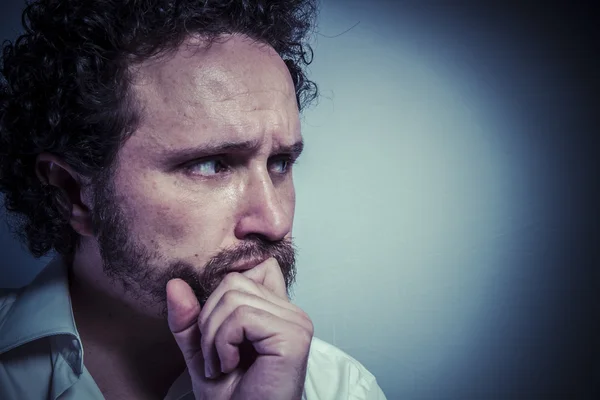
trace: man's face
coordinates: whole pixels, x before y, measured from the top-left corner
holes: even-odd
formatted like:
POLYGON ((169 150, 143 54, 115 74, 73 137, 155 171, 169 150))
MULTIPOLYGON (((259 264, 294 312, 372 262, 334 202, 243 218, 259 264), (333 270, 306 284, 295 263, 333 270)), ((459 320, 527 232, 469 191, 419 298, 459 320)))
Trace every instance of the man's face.
POLYGON ((288 287, 293 283, 295 272, 291 234, 295 203, 295 195, 290 161, 298 157, 302 139, 293 82, 283 61, 271 48, 260 45, 240 36, 232 36, 228 41, 214 43, 208 50, 200 48, 190 40, 175 54, 153 62, 148 62, 134 72, 133 91, 142 108, 141 125, 119 152, 115 175, 98 186, 93 197, 93 219, 104 270, 94 272, 94 280, 104 279, 106 288, 117 282, 111 290, 135 308, 150 315, 165 314, 166 282, 178 276, 191 285, 202 304, 230 269, 247 262, 254 265, 273 255, 279 262, 288 287))

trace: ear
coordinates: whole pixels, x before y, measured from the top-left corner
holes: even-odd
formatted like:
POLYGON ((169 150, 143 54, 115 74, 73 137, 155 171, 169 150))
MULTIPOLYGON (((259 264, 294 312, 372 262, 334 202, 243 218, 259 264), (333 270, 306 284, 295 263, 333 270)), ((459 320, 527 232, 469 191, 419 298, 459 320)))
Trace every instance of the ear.
POLYGON ((92 221, 90 209, 90 204, 86 204, 87 192, 85 185, 86 179, 75 171, 62 159, 50 153, 40 153, 36 160, 36 173, 39 179, 45 184, 54 186, 60 189, 63 193, 68 201, 63 204, 69 216, 69 220, 71 225, 75 231, 84 236, 93 236, 92 221))

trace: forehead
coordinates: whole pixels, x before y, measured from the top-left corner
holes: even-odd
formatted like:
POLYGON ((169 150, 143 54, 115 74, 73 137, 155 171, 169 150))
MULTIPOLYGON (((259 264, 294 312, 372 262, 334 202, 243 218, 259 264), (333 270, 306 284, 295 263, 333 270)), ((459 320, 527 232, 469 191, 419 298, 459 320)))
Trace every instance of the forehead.
POLYGON ((177 51, 159 59, 147 62, 134 71, 133 93, 141 106, 142 113, 141 126, 129 141, 172 147, 176 144, 192 144, 201 137, 212 142, 221 139, 249 139, 243 135, 260 131, 264 134, 268 130, 293 134, 299 137, 299 122, 294 85, 285 63, 272 48, 238 35, 233 35, 224 40, 220 40, 207 47, 199 38, 188 39, 177 51))
POLYGON ((238 35, 232 35, 213 43, 209 48, 200 38, 191 38, 185 41, 176 52, 170 53, 167 59, 159 59, 145 63, 136 70, 136 90, 143 94, 149 90, 154 90, 155 94, 176 95, 175 99, 184 99, 200 101, 205 99, 217 101, 226 99, 244 92, 253 91, 277 91, 294 96, 294 88, 286 66, 277 53, 269 46, 253 41, 246 37, 238 35))

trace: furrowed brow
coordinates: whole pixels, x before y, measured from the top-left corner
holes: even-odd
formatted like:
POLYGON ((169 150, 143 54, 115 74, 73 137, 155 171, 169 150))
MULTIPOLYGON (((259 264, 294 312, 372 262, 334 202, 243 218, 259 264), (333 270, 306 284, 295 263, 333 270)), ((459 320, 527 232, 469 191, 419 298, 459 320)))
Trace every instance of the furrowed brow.
MULTIPOLYGON (((189 160, 202 158, 216 155, 229 153, 250 154, 255 153, 259 150, 261 145, 260 141, 242 141, 238 142, 234 142, 210 143, 187 148, 168 150, 162 151, 159 157, 165 165, 172 165, 182 163, 189 160)), ((273 154, 289 154, 294 158, 298 158, 302 152, 304 147, 303 139, 291 145, 276 146, 273 150, 273 154)))
POLYGON ((226 153, 250 153, 258 151, 260 147, 260 141, 243 141, 241 142, 235 142, 209 143, 194 147, 180 149, 166 150, 161 153, 160 158, 166 163, 176 163, 185 161, 196 158, 201 158, 226 153))
POLYGON ((274 149, 274 153, 279 154, 291 154, 294 158, 298 158, 302 152, 304 148, 304 144, 303 140, 301 140, 289 146, 279 146, 274 149))

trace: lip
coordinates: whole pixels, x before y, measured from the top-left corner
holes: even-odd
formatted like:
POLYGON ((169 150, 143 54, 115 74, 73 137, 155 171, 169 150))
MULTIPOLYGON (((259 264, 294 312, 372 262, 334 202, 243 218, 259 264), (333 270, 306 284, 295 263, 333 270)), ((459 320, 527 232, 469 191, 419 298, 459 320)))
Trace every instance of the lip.
POLYGON ((268 258, 264 258, 262 259, 254 259, 241 262, 235 264, 228 269, 228 272, 241 272, 249 270, 255 267, 265 261, 268 258))

